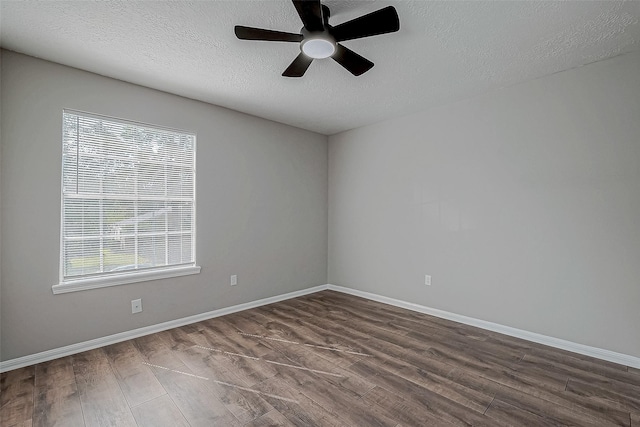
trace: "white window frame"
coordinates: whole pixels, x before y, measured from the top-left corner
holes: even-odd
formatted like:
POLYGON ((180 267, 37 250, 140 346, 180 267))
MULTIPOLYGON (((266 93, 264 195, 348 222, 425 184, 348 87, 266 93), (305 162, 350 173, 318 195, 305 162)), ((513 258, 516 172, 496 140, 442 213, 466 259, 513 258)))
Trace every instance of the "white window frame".
POLYGON ((102 119, 121 123, 125 123, 137 126, 163 130, 191 135, 194 137, 193 193, 192 232, 192 243, 193 263, 155 267, 141 270, 125 271, 118 273, 65 277, 64 272, 64 208, 65 204, 64 193, 64 174, 61 174, 61 198, 60 237, 60 260, 59 283, 52 286, 53 293, 58 294, 127 284, 160 279, 171 278, 200 273, 200 267, 196 263, 196 150, 197 135, 193 132, 123 119, 92 113, 70 109, 64 109, 62 117, 66 113, 87 117, 102 119))

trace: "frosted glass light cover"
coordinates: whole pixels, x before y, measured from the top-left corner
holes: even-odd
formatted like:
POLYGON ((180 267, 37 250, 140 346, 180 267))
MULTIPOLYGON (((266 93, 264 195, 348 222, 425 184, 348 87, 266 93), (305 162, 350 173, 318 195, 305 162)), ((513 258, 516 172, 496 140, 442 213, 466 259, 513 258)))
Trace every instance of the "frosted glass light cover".
POLYGON ((330 57, 335 51, 335 44, 328 40, 319 38, 315 39, 309 39, 304 41, 301 48, 304 53, 308 56, 312 58, 318 59, 330 57))

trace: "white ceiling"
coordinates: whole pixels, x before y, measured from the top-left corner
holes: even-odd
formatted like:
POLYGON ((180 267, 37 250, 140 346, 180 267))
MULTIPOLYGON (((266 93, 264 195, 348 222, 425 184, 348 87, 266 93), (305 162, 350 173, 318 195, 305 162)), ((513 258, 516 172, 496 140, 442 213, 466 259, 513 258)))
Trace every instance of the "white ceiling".
POLYGON ((0 42, 2 47, 118 79, 196 99, 328 135, 388 118, 426 109, 624 53, 640 49, 640 1, 569 2, 547 1, 401 1, 383 0, 371 1, 325 0, 331 11, 331 23, 335 25, 389 5, 396 6, 402 28, 396 33, 344 42, 346 46, 374 62, 376 67, 359 77, 354 77, 332 60, 316 60, 302 79, 280 77, 282 72, 300 51, 296 43, 259 42, 237 40, 232 29, 237 24, 298 33, 302 25, 291 2, 287 0, 171 2, 151 1, 89 1, 15 2, 2 0, 0 7, 0 42))

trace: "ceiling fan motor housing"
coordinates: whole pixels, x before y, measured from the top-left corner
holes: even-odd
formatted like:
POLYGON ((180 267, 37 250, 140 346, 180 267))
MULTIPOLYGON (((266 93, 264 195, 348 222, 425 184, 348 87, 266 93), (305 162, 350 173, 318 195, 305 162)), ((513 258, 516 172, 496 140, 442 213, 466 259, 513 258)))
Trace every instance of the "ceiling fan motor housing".
POLYGON ((319 32, 317 31, 311 32, 302 27, 301 32, 303 39, 300 44, 300 50, 308 56, 315 59, 327 58, 335 54, 337 42, 326 27, 324 31, 319 32))

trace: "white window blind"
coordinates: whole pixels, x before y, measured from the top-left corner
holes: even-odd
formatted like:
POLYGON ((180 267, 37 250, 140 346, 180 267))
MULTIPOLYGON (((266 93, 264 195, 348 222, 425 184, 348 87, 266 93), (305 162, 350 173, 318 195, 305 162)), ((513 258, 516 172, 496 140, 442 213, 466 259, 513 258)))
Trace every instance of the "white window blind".
POLYGON ((62 228, 61 237, 61 284, 81 279, 140 274, 140 273, 195 265, 195 134, 64 109, 63 119, 62 228))

